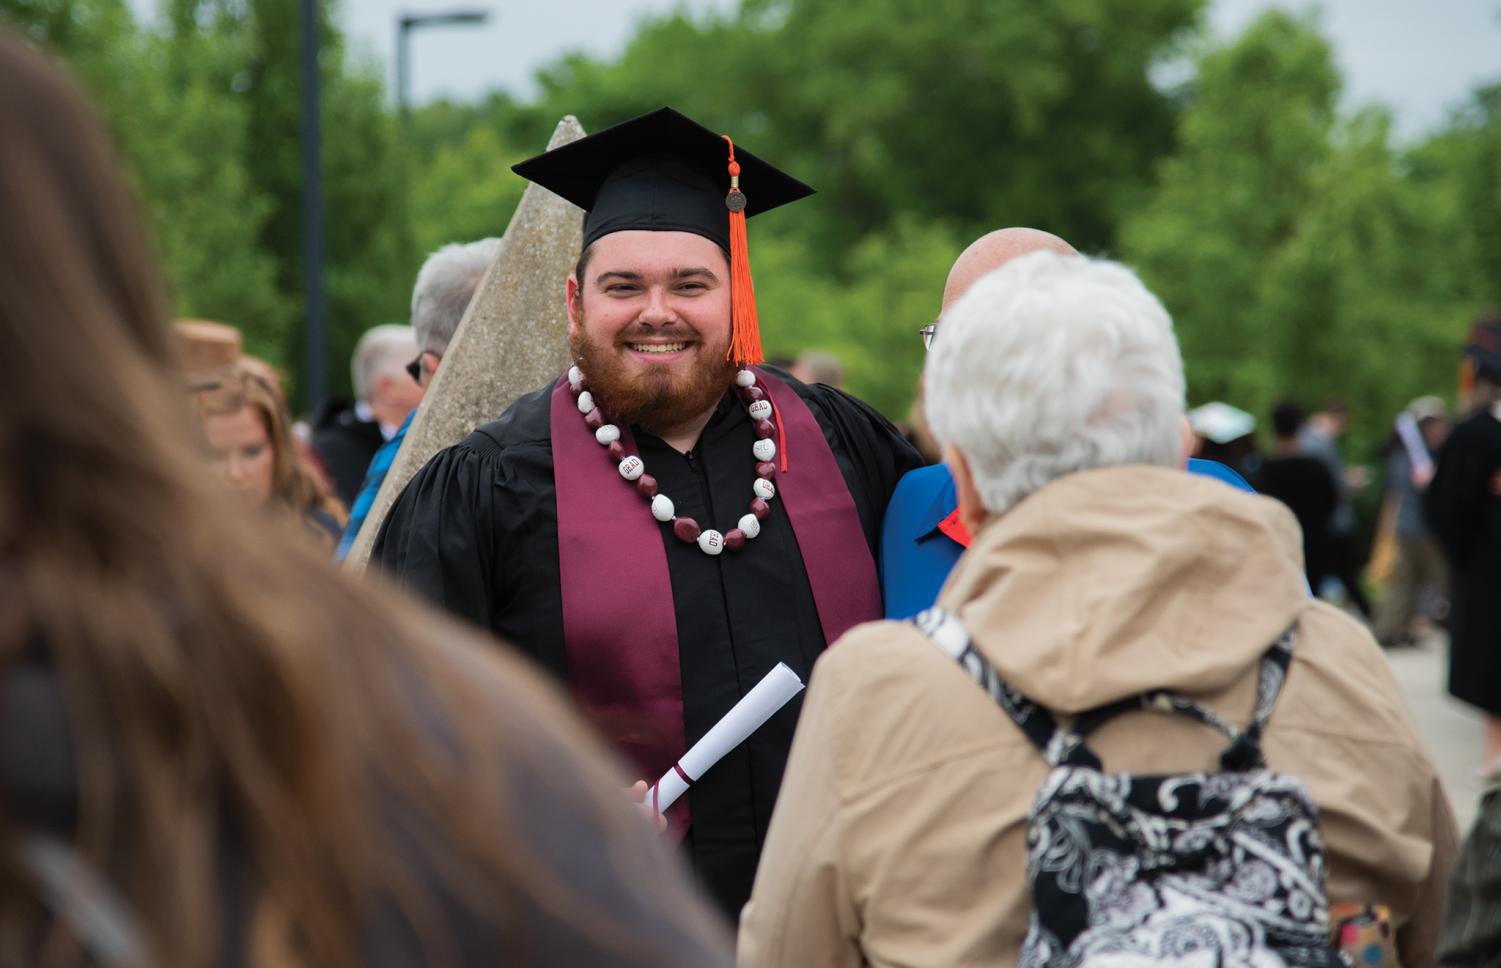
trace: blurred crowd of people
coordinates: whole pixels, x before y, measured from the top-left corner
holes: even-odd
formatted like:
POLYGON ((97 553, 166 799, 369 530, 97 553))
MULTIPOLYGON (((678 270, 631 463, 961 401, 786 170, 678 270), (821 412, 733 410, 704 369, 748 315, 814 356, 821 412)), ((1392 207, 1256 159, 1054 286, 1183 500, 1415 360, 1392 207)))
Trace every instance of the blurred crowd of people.
POLYGON ((282 373, 246 352, 233 325, 169 317, 140 217, 103 127, 60 67, 22 38, 0 31, 0 379, 0 562, 11 590, 0 626, 0 965, 480 966, 1349 965, 1469 968, 1501 963, 1501 316, 1482 316, 1467 338, 1458 410, 1424 396, 1398 414, 1377 462, 1384 484, 1371 569, 1358 508, 1373 478, 1339 446, 1354 416, 1341 403, 1275 405, 1264 454, 1251 415, 1221 402, 1187 412, 1184 368, 1169 312, 1127 266, 1078 254, 1065 240, 1028 228, 987 233, 956 259, 932 326, 917 421, 905 434, 845 391, 838 359, 821 351, 762 367, 749 281, 741 175, 755 213, 809 193, 806 186, 672 111, 657 112, 517 166, 585 209, 585 248, 565 289, 575 366, 424 466, 384 521, 371 506, 489 267, 506 251, 500 238, 442 247, 417 273, 408 324, 374 326, 353 351, 353 401, 329 401, 304 425, 290 411, 282 373), (1409 645, 1436 627, 1450 630, 1450 692, 1485 713, 1487 793, 1463 845, 1443 786, 1379 647, 1409 645), (708 773, 689 775, 685 753, 776 664, 810 684, 708 773), (364 526, 376 529, 372 574, 358 580, 335 565, 364 526), (677 807, 659 811, 650 781, 675 774, 687 790, 677 807))

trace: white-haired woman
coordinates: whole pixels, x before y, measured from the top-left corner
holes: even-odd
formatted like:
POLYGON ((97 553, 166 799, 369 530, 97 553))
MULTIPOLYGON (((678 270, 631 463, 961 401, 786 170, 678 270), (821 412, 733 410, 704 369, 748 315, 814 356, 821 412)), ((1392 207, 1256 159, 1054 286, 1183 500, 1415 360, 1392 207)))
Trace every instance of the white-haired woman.
MULTIPOLYGON (((1189 697, 1241 728, 1251 719, 1263 655, 1291 628, 1296 639, 1289 672, 1260 745, 1270 769, 1301 778, 1322 816, 1331 901, 1388 906, 1402 965, 1431 965, 1446 872, 1455 850, 1454 820, 1380 652, 1364 628, 1306 593, 1296 523, 1282 505, 1182 471, 1187 452, 1183 368, 1169 315, 1129 269, 1109 262, 1039 252, 1017 259, 981 280, 940 320, 925 374, 927 413, 955 476, 964 520, 975 537, 938 598, 1007 685, 1068 724, 1083 712, 1159 688, 1189 697)), ((916 625, 885 622, 855 628, 821 658, 814 673, 753 892, 741 922, 740 965, 1014 965, 1032 914, 1026 842, 1028 809, 1051 767, 1013 719, 916 625)), ((1132 707, 1086 740, 1109 771, 1165 774, 1214 770, 1226 740, 1200 722, 1132 707)))

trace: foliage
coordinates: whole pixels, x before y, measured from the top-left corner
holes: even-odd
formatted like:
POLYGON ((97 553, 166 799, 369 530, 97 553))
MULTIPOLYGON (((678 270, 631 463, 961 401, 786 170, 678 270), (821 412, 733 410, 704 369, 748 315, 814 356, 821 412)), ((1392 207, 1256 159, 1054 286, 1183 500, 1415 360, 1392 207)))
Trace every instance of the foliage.
POLYGON ((1163 165, 1160 186, 1146 207, 1126 222, 1122 234, 1122 256, 1137 267, 1174 316, 1189 371, 1191 397, 1226 400, 1263 412, 1277 380, 1265 335, 1257 328, 1255 310, 1271 255, 1295 235, 1299 219, 1315 197, 1314 172, 1327 156, 1338 83, 1330 49, 1307 22, 1276 12, 1253 24, 1237 43, 1204 56, 1199 66, 1196 96, 1180 121, 1180 150, 1163 165))
MULTIPOLYGON (((1384 435, 1391 415, 1415 394, 1448 390, 1468 319, 1501 296, 1501 86, 1478 91, 1443 129, 1417 145, 1395 146, 1380 108, 1339 112, 1340 77, 1316 19, 1271 11, 1225 44, 1195 32, 1204 0, 872 0, 742 0, 737 10, 700 16, 678 12, 643 23, 619 57, 562 56, 538 75, 538 96, 522 101, 499 91, 475 103, 435 102, 396 118, 373 67, 347 58, 332 8, 324 8, 321 71, 331 375, 340 387, 352 342, 366 326, 403 319, 421 256, 442 244, 501 233, 524 187, 508 166, 542 148, 561 114, 576 114, 590 131, 670 103, 819 187, 818 196, 752 222, 751 241, 768 351, 779 356, 824 347, 845 359, 851 387, 895 418, 906 414, 923 356, 914 331, 933 317, 948 264, 971 238, 1003 224, 1033 224, 1135 265, 1176 318, 1195 403, 1218 397, 1261 414, 1279 397, 1346 397, 1355 407, 1358 450, 1384 435), (1192 78, 1176 90, 1151 80, 1175 57, 1192 78)), ((61 54, 97 99, 143 197, 180 313, 240 324, 253 351, 301 371, 303 276, 297 3, 293 0, 166 0, 158 23, 137 24, 124 0, 0 0, 0 17, 61 54)))
POLYGON ((1392 416, 1417 394, 1449 391, 1465 326, 1496 277, 1485 265, 1486 237, 1497 213, 1494 177, 1487 182, 1486 146, 1501 130, 1500 119, 1478 110, 1405 157, 1391 147, 1387 114, 1373 107, 1341 120, 1335 110, 1339 82, 1329 48, 1312 19, 1271 12, 1252 24, 1237 41, 1206 53, 1198 65, 1196 90, 1180 121, 1180 150, 1163 165, 1159 189, 1122 227, 1122 251, 1173 313, 1184 352, 1193 402, 1223 399, 1262 415, 1280 398, 1297 398, 1310 407, 1330 397, 1349 401, 1355 417, 1353 454, 1368 456, 1389 432, 1392 416))

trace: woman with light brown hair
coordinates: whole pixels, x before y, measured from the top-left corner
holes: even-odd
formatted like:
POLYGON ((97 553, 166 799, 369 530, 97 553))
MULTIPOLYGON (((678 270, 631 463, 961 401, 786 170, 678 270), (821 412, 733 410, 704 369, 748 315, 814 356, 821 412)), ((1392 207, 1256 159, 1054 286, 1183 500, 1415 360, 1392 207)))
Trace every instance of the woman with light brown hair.
POLYGON ((728 965, 724 937, 676 863, 618 793, 620 777, 547 686, 507 653, 380 589, 353 586, 312 548, 278 539, 264 517, 226 502, 191 443, 194 430, 167 347, 164 309, 135 209, 99 127, 72 86, 39 54, 0 30, 0 361, 0 595, 0 964, 165 966, 728 965))
POLYGON ((291 429, 291 418, 279 388, 273 383, 274 371, 261 360, 243 357, 220 371, 195 376, 190 383, 210 457, 218 475, 250 508, 289 514, 330 552, 336 547, 348 518, 346 508, 330 493, 327 485, 299 454, 291 429))

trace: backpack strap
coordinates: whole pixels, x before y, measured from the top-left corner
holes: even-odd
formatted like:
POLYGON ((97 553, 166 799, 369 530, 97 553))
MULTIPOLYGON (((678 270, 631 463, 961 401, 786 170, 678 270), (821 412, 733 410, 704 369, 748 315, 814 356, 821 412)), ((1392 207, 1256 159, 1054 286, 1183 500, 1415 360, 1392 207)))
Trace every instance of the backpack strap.
POLYGON ((1096 707, 1077 716, 1070 730, 1059 727, 1050 712, 1008 686, 985 657, 975 650, 967 630, 956 615, 935 607, 916 616, 912 622, 971 676, 995 700, 1052 766, 1069 765, 1101 769, 1102 763, 1083 741, 1107 722, 1128 711, 1143 710, 1182 714, 1218 730, 1232 741, 1220 756, 1221 770, 1238 772, 1265 767, 1260 741, 1290 667, 1294 633, 1291 627, 1265 652, 1260 663, 1256 706, 1250 724, 1243 730, 1195 700, 1163 690, 1155 690, 1096 707))
POLYGON ((1072 765, 1101 769, 1101 761, 1084 745, 1080 733, 1059 727, 1050 712, 1007 685, 987 659, 976 650, 962 621, 948 611, 935 607, 912 618, 911 623, 952 659, 996 702, 1051 766, 1072 765))

